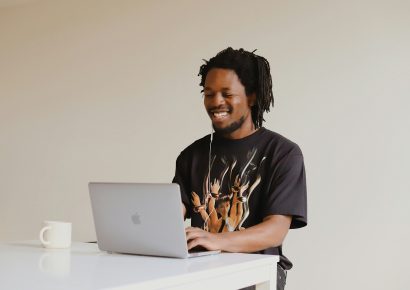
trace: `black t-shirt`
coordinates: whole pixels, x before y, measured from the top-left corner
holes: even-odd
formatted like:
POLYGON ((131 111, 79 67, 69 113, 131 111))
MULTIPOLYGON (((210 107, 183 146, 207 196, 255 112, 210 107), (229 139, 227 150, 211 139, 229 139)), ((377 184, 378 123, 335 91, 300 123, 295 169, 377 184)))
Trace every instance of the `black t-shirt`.
MULTIPOLYGON (((210 134, 196 141, 181 152, 176 162, 176 171, 173 182, 180 185, 182 200, 187 210, 187 217, 191 217, 191 226, 199 227, 211 232, 218 232, 239 230, 253 226, 262 222, 267 215, 288 215, 292 216, 291 228, 299 228, 307 225, 307 200, 305 171, 302 152, 297 145, 279 134, 268 130, 262 127, 252 134, 242 139, 227 139, 215 134, 210 151, 210 134)), ((262 250, 257 253, 280 255, 280 265, 286 269, 291 269, 292 263, 282 254, 282 246, 262 250)))

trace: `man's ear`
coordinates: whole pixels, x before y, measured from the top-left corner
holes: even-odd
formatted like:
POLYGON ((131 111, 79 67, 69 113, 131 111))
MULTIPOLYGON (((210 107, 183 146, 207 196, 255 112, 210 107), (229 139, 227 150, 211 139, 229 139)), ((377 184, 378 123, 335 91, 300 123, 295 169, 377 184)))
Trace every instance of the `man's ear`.
POLYGON ((251 95, 247 96, 248 100, 248 104, 251 108, 252 107, 255 105, 256 101, 256 93, 252 93, 251 95))

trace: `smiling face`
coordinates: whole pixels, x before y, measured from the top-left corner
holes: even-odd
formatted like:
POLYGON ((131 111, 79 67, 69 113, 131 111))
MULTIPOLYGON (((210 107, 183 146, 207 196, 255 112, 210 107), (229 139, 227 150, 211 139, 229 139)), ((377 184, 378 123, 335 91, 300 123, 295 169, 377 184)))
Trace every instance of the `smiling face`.
POLYGON ((236 139, 245 137, 253 133, 255 130, 251 115, 251 107, 255 101, 255 95, 247 96, 245 92, 245 88, 240 81, 235 71, 229 69, 213 68, 207 74, 204 85, 204 104, 216 132, 222 134, 225 138, 236 139))

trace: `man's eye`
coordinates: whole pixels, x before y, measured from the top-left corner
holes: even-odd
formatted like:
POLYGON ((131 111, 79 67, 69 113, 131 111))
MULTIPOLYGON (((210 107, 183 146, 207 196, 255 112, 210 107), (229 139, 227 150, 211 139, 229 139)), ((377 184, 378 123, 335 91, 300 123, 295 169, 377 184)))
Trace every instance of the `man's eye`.
POLYGON ((212 94, 204 94, 204 97, 209 98, 213 96, 212 94))

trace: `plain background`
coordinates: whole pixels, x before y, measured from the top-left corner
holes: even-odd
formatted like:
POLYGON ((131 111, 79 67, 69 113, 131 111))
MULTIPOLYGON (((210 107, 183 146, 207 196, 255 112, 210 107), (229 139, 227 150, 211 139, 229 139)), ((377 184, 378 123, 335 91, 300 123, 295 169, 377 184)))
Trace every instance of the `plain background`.
POLYGON ((298 144, 304 153, 308 184, 309 224, 307 228, 291 231, 284 246, 285 253, 295 264, 289 275, 287 289, 407 289, 410 281, 407 268, 410 240, 409 128, 410 86, 410 1, 133 1, 115 0, 16 1, 8 0, 0 2, 0 240, 36 239, 43 220, 61 220, 73 222, 73 240, 88 241, 95 239, 87 186, 88 181, 171 182, 176 158, 181 150, 210 131, 210 123, 204 111, 197 73, 202 63, 227 46, 255 50, 270 61, 274 85, 275 107, 266 117, 265 127, 284 135, 298 144))

